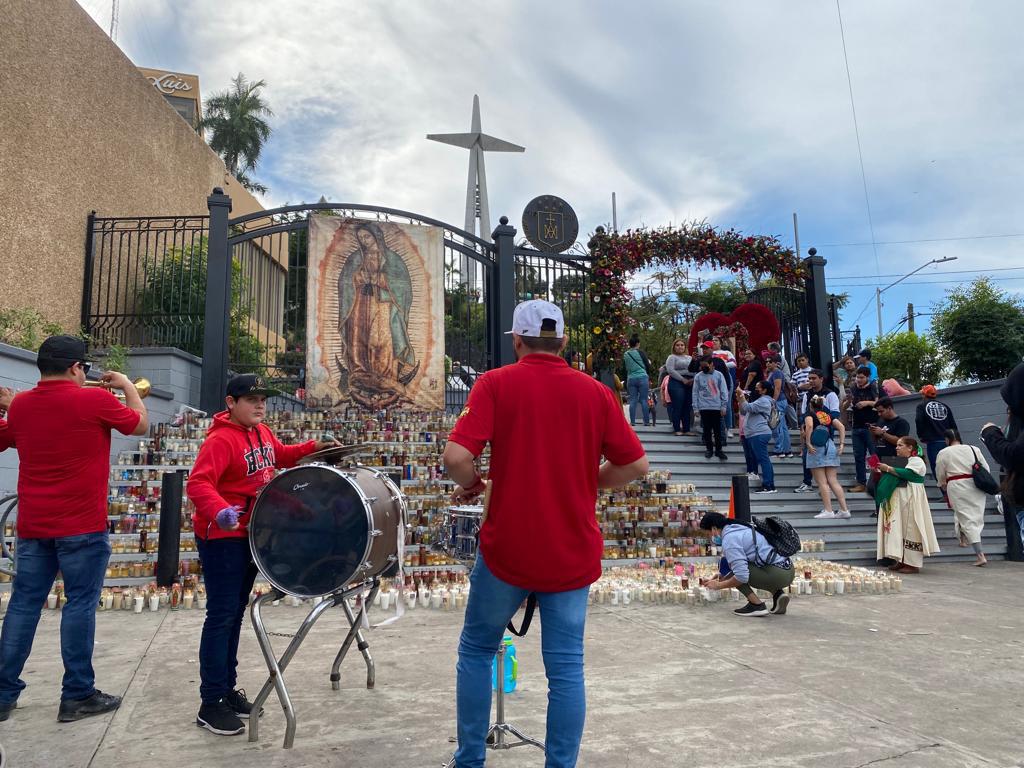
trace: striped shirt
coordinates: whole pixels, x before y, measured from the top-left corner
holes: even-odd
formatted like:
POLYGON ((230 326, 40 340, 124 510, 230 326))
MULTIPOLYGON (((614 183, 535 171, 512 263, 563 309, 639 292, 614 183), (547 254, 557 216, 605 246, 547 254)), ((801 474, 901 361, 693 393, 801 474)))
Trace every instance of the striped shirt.
POLYGON ((807 383, 812 368, 808 366, 805 368, 795 368, 792 373, 791 378, 792 383, 796 386, 800 394, 800 413, 806 410, 806 390, 800 388, 807 383))

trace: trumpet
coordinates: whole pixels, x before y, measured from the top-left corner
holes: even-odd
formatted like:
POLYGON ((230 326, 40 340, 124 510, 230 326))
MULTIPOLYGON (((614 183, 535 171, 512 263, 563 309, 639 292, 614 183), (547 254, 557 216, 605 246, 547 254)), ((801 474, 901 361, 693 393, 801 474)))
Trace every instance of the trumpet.
MULTIPOLYGON (((151 383, 148 379, 140 377, 133 382, 140 398, 146 398, 150 394, 152 387, 151 383)), ((96 380, 87 380, 83 386, 85 387, 109 389, 104 382, 96 380)), ((118 399, 125 400, 125 395, 121 392, 112 392, 118 399)))

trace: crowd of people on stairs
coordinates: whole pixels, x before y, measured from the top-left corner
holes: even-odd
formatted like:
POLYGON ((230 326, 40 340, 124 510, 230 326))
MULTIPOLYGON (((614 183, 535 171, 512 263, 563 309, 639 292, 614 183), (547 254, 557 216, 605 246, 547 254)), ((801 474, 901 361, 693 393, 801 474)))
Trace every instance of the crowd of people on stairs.
MULTIPOLYGON (((706 459, 726 460, 729 440, 738 438, 754 495, 778 494, 774 462, 800 457, 803 476, 794 493, 818 492, 822 503, 817 519, 848 519, 853 516, 847 501, 848 494, 867 494, 875 499, 879 557, 891 560, 894 568, 910 574, 920 568, 924 557, 939 551, 924 483, 930 474, 955 517, 954 531, 960 546, 974 549, 978 567, 987 563, 981 540, 988 494, 975 481, 975 468, 991 471, 979 447, 963 442, 952 408, 940 400, 937 388, 930 384, 922 386, 913 424, 896 412, 892 397, 910 393, 895 381, 881 381, 869 348, 835 362, 828 378, 823 370, 812 368, 808 355, 799 352, 790 366, 777 342, 763 350, 745 349, 738 362, 727 340, 710 336, 689 350, 685 339, 676 339, 654 382, 651 363, 634 334, 625 357, 630 420, 635 425, 641 413, 645 424, 655 423, 654 405, 660 398, 668 412, 671 432, 679 438, 695 437, 698 422, 706 459), (838 478, 848 434, 851 438, 855 483, 845 489, 838 478)), ((1010 421, 1006 432, 994 424, 987 424, 981 438, 1003 470, 1002 502, 1024 520, 1024 363, 1013 371, 1003 390, 1010 421)))

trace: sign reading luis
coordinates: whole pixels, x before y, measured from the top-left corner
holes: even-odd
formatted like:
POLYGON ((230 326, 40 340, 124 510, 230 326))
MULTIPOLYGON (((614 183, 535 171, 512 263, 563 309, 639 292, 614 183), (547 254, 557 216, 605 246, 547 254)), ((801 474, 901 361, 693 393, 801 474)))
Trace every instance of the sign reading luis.
POLYGON ((528 203, 523 213, 522 224, 523 233, 527 239, 537 250, 552 253, 560 253, 571 247, 575 242, 579 232, 579 223, 575 212, 565 200, 551 195, 544 195, 536 198, 528 203))

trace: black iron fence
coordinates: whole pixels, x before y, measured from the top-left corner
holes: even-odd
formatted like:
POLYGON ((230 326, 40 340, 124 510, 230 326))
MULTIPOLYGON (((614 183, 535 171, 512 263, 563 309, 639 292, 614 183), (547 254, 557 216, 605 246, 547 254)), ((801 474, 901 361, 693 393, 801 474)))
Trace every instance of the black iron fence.
POLYGON ((514 251, 516 302, 537 298, 552 301, 563 309, 566 333, 569 338, 566 349, 567 360, 578 367, 585 362, 590 349, 590 340, 593 336, 591 327, 590 276, 589 258, 582 255, 578 256, 546 253, 518 246, 514 251))
POLYGON ((208 216, 103 218, 91 213, 88 219, 84 287, 81 312, 81 324, 96 346, 170 346, 201 356, 203 346, 208 216))
POLYGON ((544 253, 514 246, 515 230, 503 219, 493 243, 431 218, 389 208, 328 203, 288 206, 229 219, 230 199, 217 189, 209 199, 210 216, 152 217, 89 217, 82 324, 97 346, 172 346, 203 358, 203 407, 219 405, 228 372, 256 372, 290 395, 300 394, 305 384, 307 332, 307 291, 310 217, 327 216, 439 228, 442 234, 444 274, 445 399, 448 410, 460 410, 476 378, 489 368, 512 361, 510 341, 502 333, 510 327, 514 303, 529 298, 546 298, 561 305, 566 316, 570 360, 584 362, 589 351, 589 270, 586 258, 544 253))

